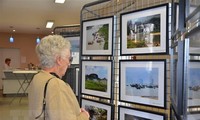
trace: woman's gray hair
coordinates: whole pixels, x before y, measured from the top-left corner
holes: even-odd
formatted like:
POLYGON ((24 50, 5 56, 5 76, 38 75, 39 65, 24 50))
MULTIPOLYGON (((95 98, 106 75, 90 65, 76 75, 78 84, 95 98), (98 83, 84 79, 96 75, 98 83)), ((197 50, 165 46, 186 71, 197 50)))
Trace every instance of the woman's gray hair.
POLYGON ((40 66, 43 68, 50 68, 54 66, 56 62, 56 58, 58 57, 65 58, 67 57, 66 53, 67 49, 70 51, 71 46, 70 42, 61 36, 59 35, 50 35, 48 36, 47 36, 41 39, 41 41, 36 47, 36 52, 40 62, 40 66))

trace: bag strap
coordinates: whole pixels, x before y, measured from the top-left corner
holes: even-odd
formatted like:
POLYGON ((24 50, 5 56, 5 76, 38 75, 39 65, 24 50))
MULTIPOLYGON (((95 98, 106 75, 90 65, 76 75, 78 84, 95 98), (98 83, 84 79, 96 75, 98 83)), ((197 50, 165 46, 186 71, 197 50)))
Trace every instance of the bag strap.
POLYGON ((43 102, 43 106, 42 111, 39 116, 35 117, 35 119, 38 119, 40 116, 41 118, 41 116, 44 112, 44 120, 45 120, 45 114, 46 100, 46 93, 48 84, 51 79, 56 78, 54 77, 51 78, 47 81, 45 85, 44 92, 43 102))

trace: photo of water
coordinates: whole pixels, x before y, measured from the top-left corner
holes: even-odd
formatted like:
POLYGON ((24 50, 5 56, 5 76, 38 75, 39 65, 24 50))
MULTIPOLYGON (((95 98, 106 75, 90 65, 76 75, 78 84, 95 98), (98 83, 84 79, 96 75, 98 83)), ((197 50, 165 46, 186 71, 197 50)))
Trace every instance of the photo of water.
POLYGON ((188 94, 189 92, 188 97, 190 99, 200 99, 200 68, 190 68, 190 79, 188 81, 188 85, 189 91, 188 94))
POLYGON ((127 67, 125 71, 126 77, 126 95, 129 96, 135 96, 146 97, 151 99, 155 99, 158 100, 158 78, 159 74, 158 72, 158 68, 153 68, 149 69, 145 67, 127 67))

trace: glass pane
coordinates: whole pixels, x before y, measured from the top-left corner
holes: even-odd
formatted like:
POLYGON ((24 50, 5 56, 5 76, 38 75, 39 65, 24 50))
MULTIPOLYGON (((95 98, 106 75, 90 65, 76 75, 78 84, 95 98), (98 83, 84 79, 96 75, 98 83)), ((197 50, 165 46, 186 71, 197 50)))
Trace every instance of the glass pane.
MULTIPOLYGON (((200 31, 198 31, 194 33, 193 34, 191 30, 191 32, 189 38, 190 45, 189 46, 189 55, 190 53, 189 60, 187 76, 186 79, 187 77, 187 119, 190 120, 196 120, 200 119, 200 31)), ((199 27, 198 29, 195 30, 199 30, 199 27)))

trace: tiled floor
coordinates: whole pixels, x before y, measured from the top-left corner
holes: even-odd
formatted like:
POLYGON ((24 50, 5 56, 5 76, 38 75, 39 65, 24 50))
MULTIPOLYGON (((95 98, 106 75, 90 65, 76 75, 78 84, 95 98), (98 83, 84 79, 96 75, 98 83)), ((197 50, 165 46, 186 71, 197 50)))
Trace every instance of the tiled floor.
POLYGON ((0 90, 0 120, 28 120, 28 97, 22 97, 21 101, 20 103, 20 99, 21 97, 16 97, 12 102, 13 96, 3 96, 2 94, 2 90, 0 90))

